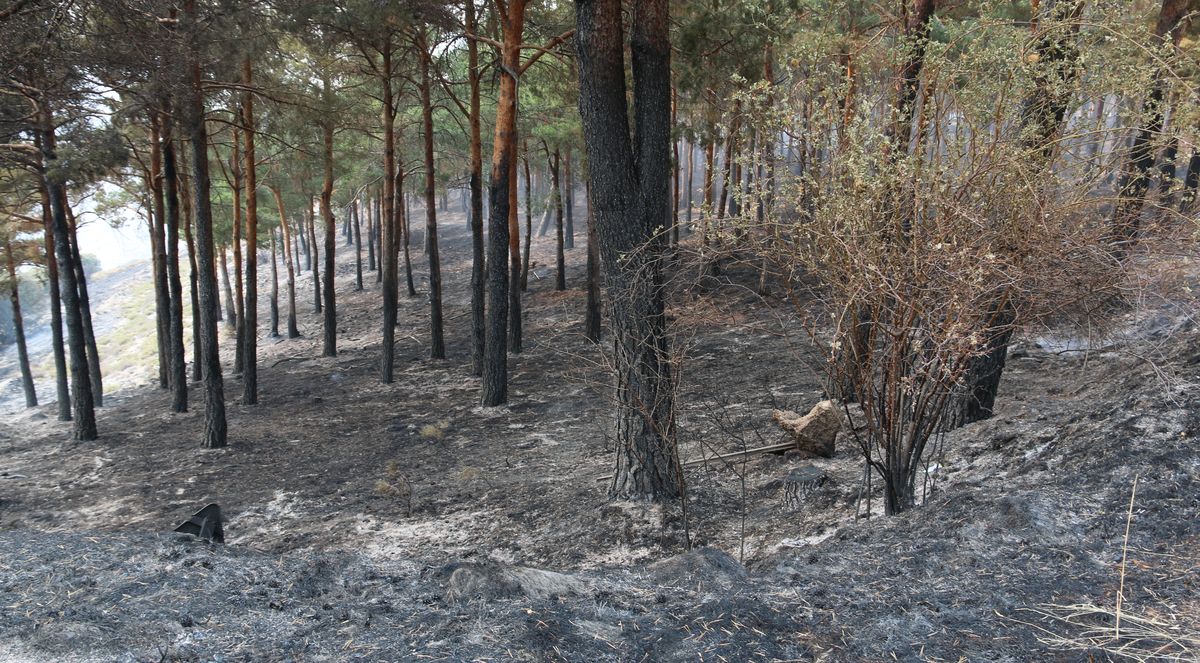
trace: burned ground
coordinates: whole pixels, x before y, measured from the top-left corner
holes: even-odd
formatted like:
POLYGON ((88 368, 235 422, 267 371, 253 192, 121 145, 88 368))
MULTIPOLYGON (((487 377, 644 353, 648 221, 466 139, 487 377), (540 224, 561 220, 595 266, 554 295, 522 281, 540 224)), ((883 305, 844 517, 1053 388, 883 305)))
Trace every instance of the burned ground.
MULTIPOLYGON (((1131 489, 1138 480, 1125 565, 1126 629, 1147 618, 1162 633, 1136 644, 1186 660, 1200 649, 1200 459, 1195 442, 1200 431, 1200 335, 1190 309, 1163 304, 1125 316, 1122 341, 1086 353, 1047 335, 1022 338, 1006 371, 997 417, 945 435, 927 504, 898 518, 879 517, 858 518, 861 466, 850 433, 843 433, 831 460, 781 454, 689 467, 687 508, 607 501, 609 390, 601 352, 582 338, 582 247, 569 253, 571 291, 556 294, 546 267, 537 266, 526 303, 526 349, 511 360, 511 404, 496 408, 478 407, 478 382, 467 370, 468 243, 461 214, 443 218, 448 360, 428 360, 426 299, 402 299, 395 384, 378 382, 378 291, 370 275, 366 292, 353 293, 352 253, 339 248, 339 357, 322 359, 308 275, 297 284, 303 339, 262 342, 259 406, 238 405, 239 381, 227 375, 231 446, 220 450, 199 450, 201 395, 193 390, 192 413, 172 415, 167 394, 146 386, 110 394, 100 415, 101 440, 73 443, 47 406, 32 412, 7 410, 0 434, 0 657, 16 660, 867 660, 1074 661, 1115 657, 1085 639, 1084 623, 1105 624, 1106 615, 1054 606, 1115 606, 1131 489), (225 547, 168 533, 207 502, 219 502, 227 515, 225 547), (811 465, 827 479, 797 505, 788 503, 784 482, 790 472, 811 465)), ((676 296, 672 317, 686 342, 680 415, 683 458, 784 441, 770 414, 776 406, 805 411, 821 398, 820 380, 805 360, 805 335, 758 303, 735 270, 676 296)), ((548 264, 552 244, 538 239, 534 259, 548 264)))

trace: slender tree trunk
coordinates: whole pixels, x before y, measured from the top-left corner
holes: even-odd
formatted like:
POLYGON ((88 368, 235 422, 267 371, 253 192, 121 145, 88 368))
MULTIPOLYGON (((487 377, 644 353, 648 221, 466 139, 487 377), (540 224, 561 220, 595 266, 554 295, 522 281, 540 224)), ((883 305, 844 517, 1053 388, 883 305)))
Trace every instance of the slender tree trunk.
POLYGON ((198 30, 195 0, 185 0, 185 9, 192 31, 189 41, 189 67, 191 71, 191 101, 186 113, 189 138, 192 146, 193 207, 196 226, 196 241, 198 254, 203 374, 206 396, 205 426, 202 446, 208 448, 218 448, 226 446, 227 436, 223 382, 217 338, 217 303, 214 296, 216 284, 213 268, 213 233, 211 209, 207 132, 205 124, 203 87, 198 48, 198 30))
POLYGON ((600 264, 598 236, 591 203, 590 184, 585 184, 585 203, 587 218, 586 226, 587 232, 586 286, 587 290, 585 313, 585 336, 591 343, 600 343, 602 330, 601 299, 599 278, 600 264))
POLYGON ((392 85, 392 52, 389 44, 381 51, 382 69, 381 79, 383 107, 382 118, 384 137, 383 182, 381 232, 378 255, 382 266, 381 273, 383 304, 381 378, 384 384, 393 382, 395 346, 395 331, 398 315, 398 278, 396 205, 395 120, 396 111, 392 85))
POLYGON ((69 389, 62 314, 60 282, 55 237, 48 189, 42 181, 39 191, 42 205, 49 297, 49 306, 51 315, 52 347, 55 367, 58 420, 63 421, 72 421, 72 403, 69 389))
MULTIPOLYGON (((337 323, 335 285, 336 221, 332 211, 333 167, 333 125, 327 122, 322 125, 323 141, 324 182, 320 198, 320 210, 324 223, 324 278, 323 335, 322 356, 333 357, 337 355, 336 340, 337 323)), ((329 95, 329 82, 325 81, 325 92, 329 95)))
POLYGON ((517 110, 516 77, 520 62, 520 45, 523 31, 526 0, 510 0, 507 13, 500 17, 504 25, 500 72, 489 196, 487 275, 487 321, 481 402, 485 406, 494 406, 507 402, 507 356, 510 316, 520 317, 518 292, 518 307, 514 309, 512 291, 517 289, 519 272, 519 239, 516 226, 516 116, 517 110))
POLYGON ((258 403, 257 361, 258 305, 258 229, 257 206, 257 180, 255 146, 255 122, 253 105, 251 61, 247 55, 242 62, 242 83, 247 88, 242 95, 242 119, 245 143, 244 158, 244 174, 246 205, 245 301, 243 319, 243 395, 242 400, 245 405, 254 405, 258 403))
MULTIPOLYGON (((694 169, 695 146, 689 142, 687 153, 687 170, 686 181, 687 185, 686 194, 686 211, 685 215, 686 221, 689 231, 692 230, 693 217, 694 169)), ((675 242, 678 243, 678 237, 675 242)))
POLYGON ((308 195, 304 221, 309 240, 309 244, 312 258, 311 268, 313 284, 313 313, 323 313, 321 286, 321 278, 319 265, 320 257, 315 231, 315 218, 313 208, 315 201, 314 196, 308 195))
POLYGON ((278 261, 276 230, 272 228, 270 232, 271 278, 271 288, 269 306, 269 337, 274 338, 279 338, 279 294, 278 261))
MULTIPOLYGON (((469 112, 470 154, 470 222, 472 241, 471 302, 471 358, 473 375, 483 375, 486 334, 485 320, 486 272, 483 223, 480 81, 477 40, 468 39, 468 75, 470 90, 469 112)), ((466 0, 465 7, 467 32, 475 35, 476 25, 475 0, 466 0)))
POLYGON ((233 374, 239 375, 243 374, 245 355, 245 286, 243 266, 242 230, 244 221, 241 193, 244 185, 244 174, 240 155, 241 149, 241 130, 233 129, 231 165, 232 179, 230 183, 232 191, 233 211, 232 239, 233 261, 235 328, 235 349, 233 374))
MULTIPOLYGON (((180 259, 179 238, 180 215, 178 162, 173 134, 173 118, 164 113, 162 123, 163 191, 165 195, 166 218, 165 251, 167 279, 169 288, 169 341, 170 377, 169 382, 172 392, 172 411, 179 413, 186 412, 188 408, 188 385, 183 333, 183 299, 182 283, 179 268, 180 259)), ((164 110, 169 113, 169 107, 164 110)))
POLYGON ((53 175, 56 160, 54 124, 49 111, 43 102, 40 112, 40 143, 43 181, 49 198, 56 256, 59 266, 60 292, 67 332, 67 345, 70 361, 72 415, 74 440, 93 440, 98 437, 87 353, 76 272, 70 240, 70 231, 64 203, 65 197, 63 186, 53 175))
POLYGON ((351 203, 349 211, 351 222, 351 228, 353 235, 353 242, 355 249, 355 258, 356 280, 355 291, 363 291, 363 271, 362 248, 361 224, 359 200, 355 199, 351 203))
POLYGON ((224 319, 227 328, 232 329, 236 322, 236 315, 234 311, 234 300, 230 283, 227 255, 227 248, 222 246, 219 254, 222 286, 224 297, 224 319))
POLYGON ((85 348, 88 365, 88 373, 95 407, 103 407, 103 387, 99 355, 93 328, 86 274, 78 242, 76 219, 72 209, 66 199, 65 189, 63 194, 63 205, 67 215, 73 263, 78 291, 80 314, 85 343, 85 348))
POLYGON ((680 495, 682 479, 675 443, 673 375, 666 333, 661 265, 662 235, 670 220, 670 58, 668 0, 646 0, 633 7, 631 43, 636 143, 631 144, 627 117, 621 0, 579 0, 576 4, 581 117, 588 150, 593 200, 613 327, 617 398, 616 467, 608 493, 615 498, 664 499, 680 495))
POLYGON ((445 354, 442 309, 442 288, 437 235, 435 162, 433 149, 434 141, 433 109, 431 95, 432 83, 429 70, 432 56, 423 30, 418 44, 420 73, 424 140, 426 229, 426 244, 428 248, 429 272, 429 292, 431 333, 430 356, 434 359, 445 359, 445 354))
POLYGON ((366 203, 367 229, 367 251, 368 259, 367 263, 369 272, 376 272, 375 248, 377 231, 378 199, 368 193, 368 197, 366 203))
MULTIPOLYGON (((189 280, 193 355, 191 380, 198 383, 203 379, 202 368, 202 338, 200 318, 199 287, 199 274, 197 262, 197 252, 192 230, 191 195, 187 177, 180 177, 180 190, 184 215, 183 223, 189 259, 189 280)), ((219 303, 216 308, 219 312, 219 303)))
POLYGON ((551 187, 555 214, 556 240, 556 290, 563 292, 566 288, 565 271, 564 222, 563 205, 559 173, 560 154, 557 148, 553 153, 550 165, 551 175, 551 187))
MULTIPOLYGON (((532 195, 529 162, 529 151, 526 145, 523 162, 525 190, 525 227, 524 246, 520 276, 520 292, 526 291, 528 287, 528 281, 530 261, 531 239, 532 235, 531 230, 532 195)), ((512 338, 512 331, 509 336, 512 338)), ((520 352, 519 348, 515 351, 520 352)), ((520 332, 517 332, 518 338, 520 332)))
MULTIPOLYGON (((1141 213, 1150 183, 1150 176, 1155 160, 1154 139, 1162 133, 1166 108, 1166 93, 1171 80, 1166 70, 1160 70, 1156 74, 1150 93, 1142 107, 1144 121, 1135 137, 1128 162, 1122 174, 1117 188, 1118 196, 1112 219, 1113 239, 1118 246, 1115 252, 1122 259, 1126 253, 1125 246, 1136 238, 1139 230, 1141 213)), ((1191 0, 1163 0, 1155 31, 1155 37, 1162 43, 1178 46, 1182 38, 1191 0)))
POLYGON ((297 325, 296 291, 295 282, 295 263, 293 250, 293 242, 290 236, 289 225, 282 194, 278 187, 273 186, 269 187, 275 199, 279 215, 287 278, 288 315, 287 322, 287 335, 288 339, 300 337, 297 325))
POLYGON ((404 191, 403 185, 406 173, 402 165, 398 170, 398 179, 397 188, 399 199, 400 224, 403 242, 403 250, 407 293, 407 297, 415 297, 417 293, 414 281, 411 256, 411 230, 407 195, 404 191))
POLYGON ((165 204, 163 196, 162 165, 160 142, 160 114, 152 110, 149 114, 150 136, 150 167, 146 180, 152 199, 150 231, 153 260, 159 366, 159 384, 162 389, 170 389, 170 358, 169 354, 170 340, 170 294, 167 276, 165 226, 165 204))
POLYGON ((565 209, 565 240, 564 245, 567 250, 574 248, 574 218, 573 214, 574 202, 574 182, 572 177, 571 162, 571 148, 568 146, 565 151, 564 158, 564 183, 563 190, 565 209))
POLYGON ((19 369, 21 374, 26 407, 32 408, 38 405, 35 387, 32 375, 26 341, 19 291, 19 282, 17 276, 16 263, 10 240, 5 238, 5 251, 10 290, 9 298, 12 312, 12 318, 18 354, 19 369))

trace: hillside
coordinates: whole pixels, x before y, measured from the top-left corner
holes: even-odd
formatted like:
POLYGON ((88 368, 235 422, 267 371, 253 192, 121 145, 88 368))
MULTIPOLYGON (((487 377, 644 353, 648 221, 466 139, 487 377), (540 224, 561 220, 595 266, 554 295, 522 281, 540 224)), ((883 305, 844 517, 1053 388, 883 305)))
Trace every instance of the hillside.
MULTIPOLYGON (((571 291, 554 293, 552 280, 533 278, 526 301, 527 351, 513 358, 512 404, 481 409, 465 352, 469 239, 460 214, 442 220, 449 359, 427 360, 425 298, 402 299, 396 383, 378 382, 378 286, 353 293, 353 249, 338 249, 339 357, 319 358, 319 318, 301 305, 303 339, 262 341, 260 406, 237 404, 237 379, 227 377, 231 446, 200 451, 198 414, 169 415, 169 396, 149 386, 114 389, 99 417, 101 440, 73 443, 50 409, 5 413, 0 448, 0 654, 5 660, 824 660, 1117 661, 1116 648, 1190 661, 1200 650, 1200 392, 1200 330, 1190 310, 1165 302, 1126 316, 1120 341, 1084 352, 1060 339, 1025 336, 1014 350, 996 417, 945 435, 929 500, 911 513, 885 519, 876 486, 873 518, 856 520, 862 465, 850 433, 841 433, 833 459, 807 459, 791 453, 689 467, 687 509, 608 501, 597 478, 610 472, 608 379, 597 351, 580 336, 582 248, 569 252, 571 291), (225 512, 227 545, 205 544, 170 530, 209 501, 225 512), (800 467, 817 467, 828 479, 797 505, 787 501, 782 479, 800 467), (1123 640, 1111 641, 1111 610, 1124 571, 1123 640), (1134 478, 1138 481, 1127 548, 1125 530, 1134 478)), ((769 417, 776 406, 805 411, 820 399, 820 385, 784 321, 756 305, 732 268, 671 308, 690 340, 679 413, 683 458, 784 440, 769 417)), ((102 308, 119 311, 139 293, 113 284, 102 308)), ((134 320, 119 317, 105 327, 105 339, 119 338, 134 320)), ((549 240, 537 239, 534 260, 553 255, 549 240)))

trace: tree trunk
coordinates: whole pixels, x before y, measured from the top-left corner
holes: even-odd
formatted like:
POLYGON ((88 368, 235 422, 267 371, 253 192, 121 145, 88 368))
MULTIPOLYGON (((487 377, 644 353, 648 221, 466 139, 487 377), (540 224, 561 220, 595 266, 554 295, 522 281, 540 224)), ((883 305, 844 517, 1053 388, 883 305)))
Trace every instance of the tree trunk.
POLYGON ((599 279, 600 262, 599 253, 599 242, 591 203, 590 184, 585 182, 585 199, 587 239, 586 280, 587 292, 585 310, 585 336, 591 343, 600 343, 602 330, 601 297, 599 279))
POLYGON ((202 380, 202 338, 200 318, 200 310, 198 285, 199 277, 196 248, 192 230, 191 195, 188 183, 188 177, 180 177, 180 190, 183 213, 183 224, 189 259, 189 280, 193 355, 191 380, 198 383, 202 380))
MULTIPOLYGON (((1150 93, 1142 107, 1143 123, 1135 137, 1128 162, 1122 174, 1117 188, 1118 196, 1112 219, 1113 239, 1118 246, 1114 253, 1122 259, 1126 253, 1125 246, 1135 239, 1139 230, 1141 213, 1150 183, 1150 175, 1155 159, 1154 139, 1162 132, 1165 111, 1166 93, 1171 81, 1167 71, 1160 69, 1156 74, 1150 93)), ((1154 35, 1158 41, 1178 46, 1183 35, 1184 20, 1192 0, 1163 0, 1154 35)))
POLYGON ((613 327, 617 398, 616 466, 609 492, 611 497, 629 499, 663 499, 680 495, 682 481, 675 442, 673 378, 669 347, 666 337, 661 263, 662 247, 661 234, 670 220, 670 60, 668 0, 646 0, 633 7, 631 43, 636 143, 631 144, 627 117, 621 0, 579 0, 576 4, 581 118, 590 161, 591 191, 613 327))
POLYGON ((406 174, 404 168, 400 165, 397 176, 397 190, 399 198, 400 229, 403 242, 403 249, 407 292, 407 296, 411 298, 417 295, 414 282, 411 257, 411 232, 407 194, 404 191, 403 185, 406 174))
MULTIPOLYGON (((520 276, 520 292, 527 291, 530 262, 531 242, 532 235, 531 230, 532 194, 529 161, 529 152, 526 142, 525 155, 523 162, 525 190, 525 229, 524 246, 520 276)), ((519 348, 515 351, 520 352, 519 348)))
POLYGON ((393 382, 395 343, 395 330, 398 314, 398 279, 396 206, 395 201, 396 188, 395 139, 395 101, 392 89, 392 52, 389 44, 381 50, 382 68, 381 76, 382 94, 382 121, 384 132, 383 182, 381 231, 378 255, 382 268, 381 273, 383 303, 381 379, 384 384, 393 382))
MULTIPOLYGON (((337 355, 336 340, 337 323, 335 293, 336 222, 332 211, 333 167, 333 125, 327 122, 322 127, 324 147, 323 151, 324 177, 323 187, 320 198, 320 210, 324 223, 324 280, 323 333, 322 356, 333 357, 337 355)), ((328 80, 324 82, 326 95, 330 94, 328 80)))
POLYGON ((571 167, 571 148, 567 146, 564 156, 564 179, 563 192, 565 208, 565 238, 564 245, 567 250, 574 248, 574 218, 573 214, 574 200, 573 192, 574 186, 571 167))
POLYGON ((240 155, 241 149, 241 131, 237 128, 233 129, 231 165, 232 177, 231 183, 233 208, 232 236, 234 291, 235 330, 234 375, 243 374, 245 357, 245 286, 243 265, 242 230, 244 219, 241 196, 244 184, 244 174, 240 155))
POLYGON ((59 273, 55 238, 49 193, 43 182, 39 188, 42 206, 49 296, 49 306, 51 315, 52 347, 55 367, 58 420, 63 421, 72 421, 72 405, 68 382, 68 372, 66 360, 59 273))
POLYGON ((178 162, 173 134, 173 118, 166 114, 171 110, 167 106, 162 121, 163 192, 165 197, 166 217, 165 252, 167 280, 169 289, 169 340, 168 355, 170 362, 169 384, 172 391, 172 411, 179 413, 186 412, 188 408, 188 392, 186 360, 184 351, 182 283, 179 268, 180 259, 179 238, 180 214, 178 162))
POLYGON ((378 206, 379 204, 378 200, 368 192, 366 204, 367 228, 367 251, 368 259, 367 263, 369 272, 376 272, 376 260, 375 251, 377 227, 378 206))
POLYGON ((516 252, 518 239, 515 227, 516 195, 516 115, 517 111, 516 80, 523 29, 526 0, 510 0, 507 13, 500 18, 504 24, 499 83, 489 195, 487 275, 487 320, 481 401, 484 406, 495 406, 507 402, 507 353, 510 314, 519 317, 519 309, 511 311, 512 299, 510 291, 519 284, 511 276, 519 270, 518 259, 511 258, 516 252))
POLYGON ((553 153, 550 164, 552 197, 555 216, 556 238, 556 291, 562 291, 566 290, 565 269, 564 236, 564 223, 563 205, 559 173, 560 152, 557 148, 553 153))
POLYGON ((10 240, 5 238, 5 250, 10 289, 10 303, 12 311, 12 317, 18 354, 19 369, 21 374, 26 406, 28 408, 36 407, 38 402, 30 365, 19 293, 19 283, 17 278, 16 263, 10 240))
POLYGON ((361 226, 360 210, 359 199, 355 198, 351 203, 349 210, 351 229, 353 236, 353 242, 355 250, 355 273, 356 277, 355 286, 356 291, 363 291, 363 270, 362 249, 361 226))
POLYGON ((150 167, 146 177, 146 182, 152 198, 150 229, 153 262, 156 314, 156 326, 159 363, 159 384, 161 389, 169 389, 170 385, 170 294, 168 282, 166 260, 165 217, 165 204, 163 195, 161 150, 160 145, 160 114, 152 109, 149 114, 150 138, 150 167))
POLYGON ((271 288, 269 306, 269 337, 274 338, 279 338, 279 300, 278 257, 276 234, 276 230, 272 228, 270 232, 271 278, 271 288))
POLYGON ((234 311, 234 301, 231 288, 228 268, 227 251, 227 247, 221 247, 220 258, 221 279, 224 298, 224 320, 226 327, 232 329, 236 322, 236 315, 234 311))
POLYGON ((442 311, 442 288, 437 235, 435 162, 433 149, 434 137, 431 91, 432 83, 429 70, 432 57, 423 28, 418 43, 421 84, 420 89, 422 105, 425 179, 426 235, 429 266, 429 292, 431 333, 430 356, 434 359, 445 359, 445 354, 442 311))
POLYGON ((78 292, 81 322, 84 336, 89 378, 95 407, 103 407, 103 387, 99 355, 93 328, 86 275, 78 242, 75 214, 66 199, 65 189, 63 194, 63 204, 68 220, 70 245, 78 292))
POLYGON ((217 336, 217 303, 214 297, 216 286, 213 270, 213 232, 211 211, 207 132, 205 124, 203 86, 198 49, 198 26, 194 0, 185 0, 185 9, 192 31, 189 41, 189 66, 191 75, 190 106, 187 110, 187 126, 192 149, 193 205, 196 227, 196 240, 198 256, 203 375, 206 394, 206 404, 203 446, 207 448, 218 448, 226 446, 227 430, 222 376, 217 336))
MULTIPOLYGON (((470 150, 470 224, 472 240, 471 303, 471 357, 473 374, 483 376, 483 371, 486 335, 485 320, 485 295, 486 272, 483 224, 480 76, 479 72, 477 40, 468 39, 468 76, 470 88, 469 116, 470 150)), ((476 25, 475 0, 466 0, 465 7, 467 32, 475 35, 476 25)))
POLYGON ((70 358, 71 396, 73 428, 73 438, 82 442, 98 438, 94 409, 93 396, 75 265, 70 240, 70 231, 64 203, 65 195, 63 184, 52 176, 56 159, 54 125, 49 111, 44 104, 40 110, 40 129, 43 181, 49 198, 56 257, 59 267, 60 292, 67 332, 67 346, 70 358))
MULTIPOLYGON (((687 151, 686 200, 686 208, 685 217, 689 232, 692 230, 693 217, 694 169, 694 164, 695 146, 689 142, 687 151)), ((678 243, 678 237, 675 242, 678 243)))
POLYGON ((253 108, 252 69, 249 57, 244 57, 242 65, 242 83, 247 89, 243 91, 242 104, 242 119, 245 143, 244 158, 244 174, 246 205, 246 222, 245 293, 243 341, 243 404, 248 405, 258 404, 257 362, 258 304, 258 229, 257 206, 257 179, 255 149, 255 121, 253 108))
POLYGON ((295 263, 293 251, 293 244, 291 240, 285 207, 281 192, 278 187, 272 186, 270 188, 275 199, 279 215, 287 278, 288 313, 287 326, 287 338, 296 338, 300 336, 297 325, 296 293, 295 282, 295 263))
POLYGON ((314 196, 308 195, 304 218, 305 227, 309 240, 309 246, 312 259, 311 268, 313 287, 313 313, 323 313, 321 286, 321 278, 319 266, 320 258, 315 231, 315 221, 313 209, 314 203, 314 196))

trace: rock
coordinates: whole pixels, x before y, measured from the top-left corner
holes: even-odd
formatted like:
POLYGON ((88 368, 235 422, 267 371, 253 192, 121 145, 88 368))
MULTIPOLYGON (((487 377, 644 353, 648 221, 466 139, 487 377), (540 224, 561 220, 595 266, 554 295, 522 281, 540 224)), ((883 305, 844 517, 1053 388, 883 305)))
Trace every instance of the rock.
POLYGON ((790 434, 801 451, 828 458, 834 456, 836 436, 842 426, 842 417, 832 400, 825 400, 817 404, 807 415, 801 416, 790 410, 774 410, 773 417, 783 430, 790 434))

